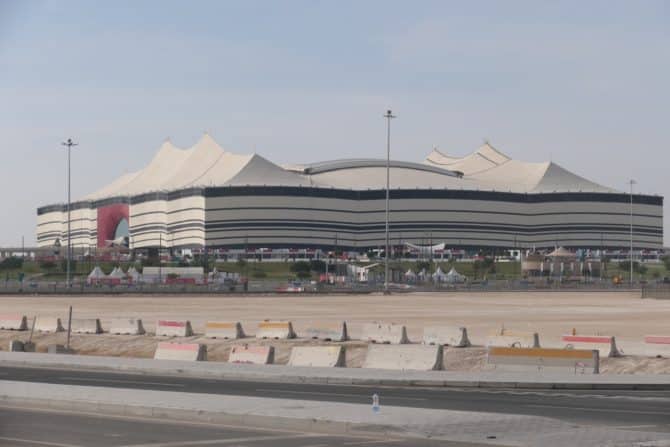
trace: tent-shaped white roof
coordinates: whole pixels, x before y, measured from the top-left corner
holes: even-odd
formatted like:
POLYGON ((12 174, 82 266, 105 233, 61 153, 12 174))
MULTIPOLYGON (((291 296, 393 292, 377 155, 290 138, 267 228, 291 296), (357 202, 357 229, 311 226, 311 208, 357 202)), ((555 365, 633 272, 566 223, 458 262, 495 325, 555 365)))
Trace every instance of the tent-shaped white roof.
POLYGON ((454 268, 456 267, 452 267, 448 273, 447 272, 447 276, 457 277, 461 277, 462 275, 454 268))
POLYGON ((614 190, 594 183, 571 172, 552 162, 531 163, 512 159, 495 148, 487 142, 476 151, 464 157, 459 158, 447 155, 435 149, 426 157, 425 163, 432 166, 437 166, 462 173, 464 178, 479 184, 481 189, 529 193, 539 193, 572 191, 599 192, 617 192, 614 190))
POLYGON ((408 269, 408 270, 405 274, 406 277, 414 277, 417 275, 410 269, 408 269))
MULTIPOLYGON (((163 143, 151 161, 144 169, 124 175, 84 199, 91 200, 123 196, 133 196, 155 191, 171 191, 193 187, 242 186, 311 186, 359 190, 384 188, 386 180, 386 161, 375 159, 336 160, 304 165, 280 166, 257 154, 237 154, 224 150, 206 133, 197 143, 188 149, 179 149, 168 140, 163 143)), ((391 188, 413 189, 418 188, 507 191, 521 193, 566 192, 616 192, 572 173, 552 162, 532 163, 514 160, 487 143, 473 153, 464 157, 453 157, 434 149, 422 163, 390 161, 391 188)))
POLYGON ((108 276, 108 278, 115 279, 122 279, 126 277, 126 276, 122 270, 118 267, 117 267, 112 270, 112 271, 108 276))
POLYGON ((577 255, 573 253, 563 247, 559 247, 547 255, 549 257, 575 258, 576 256, 577 255))
POLYGON ((91 279, 99 279, 104 278, 106 277, 105 273, 101 270, 99 266, 95 266, 93 270, 89 273, 88 278, 91 279))
POLYGON ((139 279, 141 275, 140 274, 133 265, 128 270, 126 274, 126 275, 134 280, 134 281, 139 279))

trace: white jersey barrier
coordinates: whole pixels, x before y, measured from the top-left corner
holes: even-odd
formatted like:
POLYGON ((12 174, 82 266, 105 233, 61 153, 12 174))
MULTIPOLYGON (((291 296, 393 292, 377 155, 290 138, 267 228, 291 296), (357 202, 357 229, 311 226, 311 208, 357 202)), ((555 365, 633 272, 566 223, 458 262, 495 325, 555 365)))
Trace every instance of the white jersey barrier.
POLYGON ((373 344, 368 346, 366 357, 362 366, 364 368, 371 368, 401 370, 420 370, 424 371, 433 370, 441 370, 443 361, 443 349, 441 345, 414 345, 410 344, 398 345, 379 345, 373 344))
POLYGON ((490 334, 487 340, 487 346, 509 347, 528 348, 539 348, 540 346, 539 334, 535 332, 518 331, 506 329, 503 329, 494 333, 490 334))
POLYGON ((345 366, 344 349, 340 346, 300 346, 298 347, 293 347, 291 351, 288 363, 289 366, 301 366, 324 367, 341 367, 345 366))
POLYGON ((0 314, 0 329, 9 330, 17 330, 22 331, 27 329, 27 317, 22 315, 16 314, 0 314))
POLYGON ((110 334, 133 335, 140 335, 145 334, 145 330, 142 323, 142 319, 131 319, 115 318, 111 320, 109 332, 110 334))
POLYGON ((205 326, 205 337, 209 338, 226 339, 238 339, 246 337, 240 322, 236 322, 208 321, 205 326))
POLYGON ((159 342, 153 359, 164 360, 200 361, 205 361, 207 352, 206 345, 194 343, 181 343, 159 342))
POLYGON ((456 347, 469 347, 471 344, 468 338, 467 330, 465 327, 447 326, 430 326, 428 327, 424 327, 423 336, 423 343, 430 345, 446 345, 456 347))
POLYGON ((391 323, 381 323, 376 322, 372 323, 363 324, 361 339, 364 341, 369 341, 373 343, 402 344, 410 343, 407 334, 406 327, 403 325, 391 323))
POLYGON ((489 346, 487 350, 487 363, 498 369, 503 369, 540 372, 544 371, 567 372, 574 374, 597 374, 599 370, 599 350, 564 349, 550 348, 526 348, 489 346))
POLYGON ((270 346, 258 346, 240 345, 238 346, 233 346, 230 352, 228 362, 231 363, 260 364, 272 364, 274 361, 274 348, 270 346))
POLYGON ((340 322, 313 322, 303 331, 301 331, 301 335, 307 338, 317 339, 329 341, 346 341, 349 339, 346 321, 340 322))
POLYGON ((261 339, 291 339, 296 337, 291 321, 271 321, 267 320, 259 323, 257 329, 256 338, 261 339))
POLYGON ((663 357, 670 357, 670 336, 650 335, 644 336, 645 347, 645 351, 646 355, 654 357, 660 356, 663 357))
POLYGON ((71 329, 72 333, 85 334, 102 334, 103 330, 99 319, 73 319, 71 323, 71 329))
POLYGON ((164 320, 158 320, 156 326, 156 336, 179 336, 183 337, 188 336, 192 336, 193 333, 190 321, 164 320))
POLYGON ((35 330, 41 332, 61 332, 65 330, 62 325, 60 318, 52 317, 41 317, 37 316, 35 324, 35 330))
POLYGON ((577 349, 593 349, 598 350, 601 358, 606 357, 618 357, 622 354, 617 347, 615 337, 613 336, 587 335, 562 335, 562 341, 566 347, 577 349))

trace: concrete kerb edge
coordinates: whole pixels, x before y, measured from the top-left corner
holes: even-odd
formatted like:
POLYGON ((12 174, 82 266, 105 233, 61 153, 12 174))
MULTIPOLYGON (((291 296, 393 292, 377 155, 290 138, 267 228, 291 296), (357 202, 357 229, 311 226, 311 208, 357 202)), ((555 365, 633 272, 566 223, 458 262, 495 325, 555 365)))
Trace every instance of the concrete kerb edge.
POLYGON ((132 374, 142 376, 152 375, 164 377, 172 377, 176 374, 183 377, 192 378, 235 380, 251 382, 306 384, 325 384, 344 385, 452 388, 524 389, 585 390, 645 390, 649 391, 662 390, 670 390, 670 383, 619 383, 571 382, 541 381, 537 382, 525 381, 500 381, 479 379, 470 381, 459 379, 452 380, 443 378, 427 379, 381 379, 329 376, 312 376, 283 374, 279 375, 266 375, 261 372, 254 371, 236 372, 226 372, 201 370, 195 371, 180 368, 168 369, 149 369, 126 365, 109 366, 101 365, 82 365, 63 363, 36 363, 25 361, 3 361, 4 366, 43 369, 75 370, 82 371, 132 374))
POLYGON ((254 415, 164 407, 115 404, 93 401, 50 399, 29 399, 0 395, 0 401, 17 408, 59 410, 64 411, 93 413, 111 416, 156 418, 162 420, 169 420, 177 422, 193 422, 219 424, 238 426, 250 426, 269 430, 273 429, 322 433, 327 434, 347 434, 369 436, 377 436, 381 434, 389 436, 399 436, 419 438, 434 438, 431 435, 413 431, 404 431, 391 425, 354 423, 311 418, 290 418, 275 416, 254 415))

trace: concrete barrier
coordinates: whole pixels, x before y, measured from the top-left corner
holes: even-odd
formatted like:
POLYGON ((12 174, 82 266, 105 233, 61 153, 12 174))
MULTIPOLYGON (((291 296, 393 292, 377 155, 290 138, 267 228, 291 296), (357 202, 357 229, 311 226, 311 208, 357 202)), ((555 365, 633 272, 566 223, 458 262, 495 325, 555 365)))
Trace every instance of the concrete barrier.
POLYGON ((297 346, 292 348, 288 363, 289 366, 303 366, 326 367, 341 367, 345 366, 345 361, 344 350, 342 346, 297 346))
POLYGON ((423 334, 423 343, 430 345, 446 345, 456 347, 469 347, 471 344, 468 338, 467 330, 465 327, 447 326, 430 326, 424 327, 423 334))
POLYGON ((37 316, 35 324, 35 330, 41 332, 61 332, 65 330, 62 325, 60 318, 50 317, 41 317, 37 316))
POLYGON ((175 320, 158 320, 156 324, 156 336, 179 336, 184 337, 193 335, 193 333, 190 321, 186 320, 177 321, 175 320))
POLYGON ((556 348, 526 348, 489 346, 487 350, 487 363, 496 368, 527 371, 554 371, 571 372, 575 374, 597 374, 599 370, 599 350, 564 349, 556 348))
POLYGON ((301 335, 306 338, 319 339, 329 341, 346 341, 349 339, 346 321, 340 322, 313 322, 303 331, 301 331, 301 335))
POLYGON ((256 338, 261 339, 291 339, 296 337, 291 321, 272 321, 266 320, 259 323, 257 329, 256 338))
POLYGON ((22 341, 18 340, 10 340, 9 344, 9 348, 8 351, 11 352, 24 352, 24 344, 22 341))
POLYGON ((644 337, 645 347, 645 354, 649 356, 656 357, 670 357, 670 336, 652 335, 648 335, 644 337))
POLYGON ((145 334, 145 330, 141 319, 133 319, 115 318, 112 319, 109 331, 110 334, 133 335, 140 335, 145 334))
POLYGON ((205 324, 205 337, 209 338, 228 339, 237 339, 244 338, 245 336, 242 326, 239 322, 230 322, 210 321, 205 324))
POLYGON ((270 364, 274 363, 274 348, 270 346, 259 346, 240 345, 232 347, 229 356, 228 362, 231 363, 260 364, 270 364))
POLYGON ((392 323, 383 323, 375 322, 373 323, 368 323, 363 325, 361 339, 365 341, 369 341, 373 343, 402 344, 410 343, 407 335, 406 326, 392 323))
POLYGON ((372 344, 368 346, 366 357, 362 366, 364 368, 371 368, 401 370, 442 370, 443 350, 442 345, 414 345, 410 344, 386 346, 372 344))
MULTIPOLYGON (((74 350, 63 345, 57 344, 51 344, 47 346, 47 352, 50 354, 74 354, 74 350)), ((25 351, 25 347, 24 345, 24 349, 25 351)))
POLYGON ((73 319, 71 325, 71 329, 72 333, 85 334, 99 334, 104 333, 99 319, 73 319))
POLYGON ((154 355, 154 359, 163 360, 203 361, 206 361, 207 348, 205 344, 189 343, 159 342, 154 355))
POLYGON ((20 331, 27 330, 27 317, 22 315, 16 314, 0 314, 0 329, 7 330, 18 330, 20 331))
POLYGON ((598 350, 601 358, 606 357, 618 357, 622 354, 617 347, 615 337, 613 336, 587 335, 562 335, 562 342, 568 347, 576 349, 594 349, 598 350))
POLYGON ((539 334, 535 332, 519 331, 505 329, 501 329, 500 331, 490 334, 487 340, 487 346, 509 347, 530 348, 539 348, 540 346, 539 334))

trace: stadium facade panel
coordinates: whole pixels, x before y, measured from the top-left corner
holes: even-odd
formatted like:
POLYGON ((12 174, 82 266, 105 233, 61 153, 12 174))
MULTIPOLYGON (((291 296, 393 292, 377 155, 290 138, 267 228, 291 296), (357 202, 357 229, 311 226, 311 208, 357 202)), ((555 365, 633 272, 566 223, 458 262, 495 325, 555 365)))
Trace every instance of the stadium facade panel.
MULTIPOLYGON (((166 247, 196 247, 341 248, 361 251, 385 245, 385 160, 340 160, 307 165, 279 166, 258 155, 238 155, 223 150, 206 134, 195 146, 184 151, 166 141, 146 169, 122 177, 106 187, 71 205, 72 244, 76 246, 102 246, 117 241, 119 225, 127 225, 130 248, 166 247)), ((391 162, 390 221, 391 242, 395 245, 407 243, 426 245, 444 243, 449 247, 526 247, 625 248, 630 240, 631 195, 593 183, 552 163, 530 163, 513 160, 486 144, 473 154, 460 158, 450 157, 434 150, 423 163, 391 162)), ((662 196, 633 195, 633 236, 635 248, 661 249, 663 241, 662 196)), ((59 204, 38 208, 37 237, 40 247, 67 242, 67 206, 59 204)))

